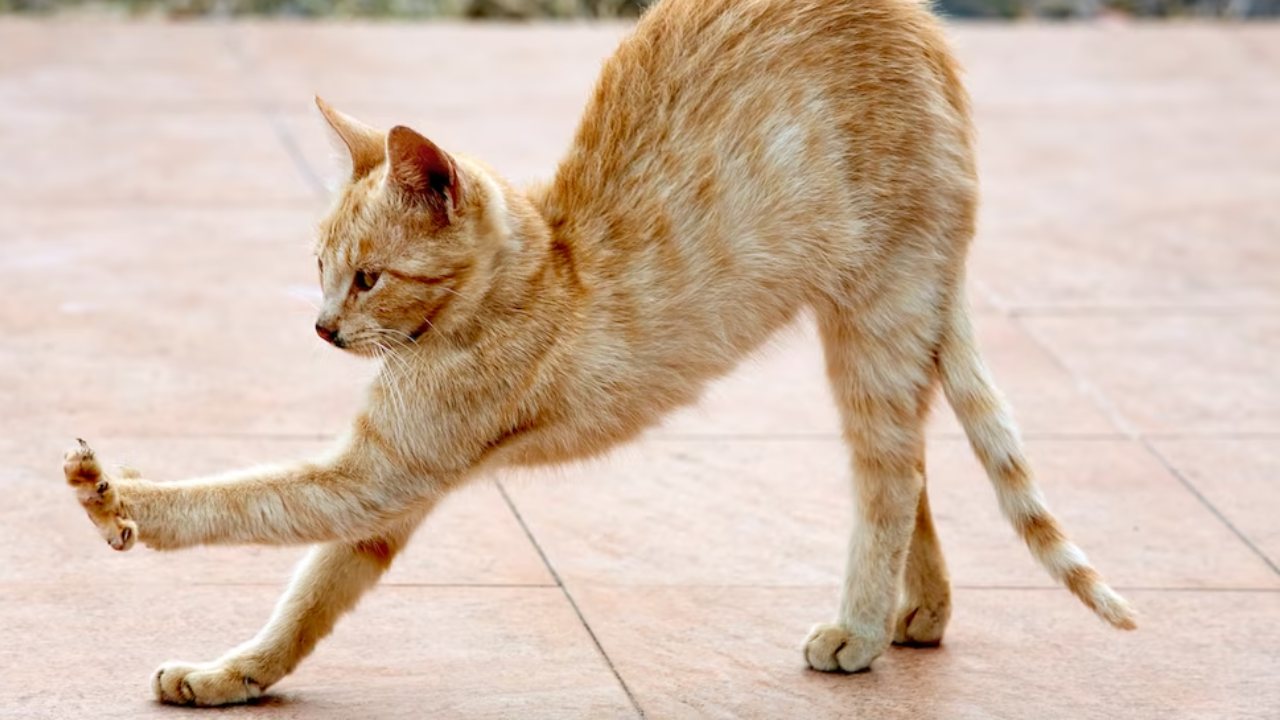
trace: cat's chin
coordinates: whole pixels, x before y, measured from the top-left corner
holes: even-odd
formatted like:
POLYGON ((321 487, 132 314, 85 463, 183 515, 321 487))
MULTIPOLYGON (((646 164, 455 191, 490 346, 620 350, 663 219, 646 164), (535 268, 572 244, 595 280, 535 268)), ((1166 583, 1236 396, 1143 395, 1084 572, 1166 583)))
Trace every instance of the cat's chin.
POLYGON ((378 358, 379 354, 377 346, 373 345, 365 345, 360 345, 343 347, 342 350, 347 353, 366 358, 378 358))

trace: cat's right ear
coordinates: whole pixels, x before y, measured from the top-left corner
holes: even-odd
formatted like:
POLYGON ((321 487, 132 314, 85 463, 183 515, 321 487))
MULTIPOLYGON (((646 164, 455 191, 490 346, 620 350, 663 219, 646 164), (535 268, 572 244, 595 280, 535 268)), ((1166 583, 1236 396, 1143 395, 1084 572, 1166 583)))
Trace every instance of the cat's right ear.
POLYGON ((330 138, 339 154, 344 151, 350 162, 349 180, 362 178, 383 162, 385 155, 385 134, 374 129, 347 115, 336 110, 317 95, 314 101, 330 132, 330 138))

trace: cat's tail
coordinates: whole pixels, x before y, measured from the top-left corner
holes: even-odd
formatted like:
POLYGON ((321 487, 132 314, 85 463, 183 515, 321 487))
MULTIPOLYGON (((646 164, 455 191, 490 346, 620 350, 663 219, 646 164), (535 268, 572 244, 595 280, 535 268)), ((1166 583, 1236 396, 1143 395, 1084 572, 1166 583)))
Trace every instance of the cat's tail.
POLYGON ((1049 510, 1033 478, 1008 406, 993 382, 976 347, 966 304, 959 297, 952 304, 938 355, 938 369, 945 394, 961 423, 975 452, 993 484, 1003 513, 1022 537, 1037 560, 1059 581, 1100 617, 1118 629, 1135 629, 1135 615, 1126 601, 1106 584, 1078 547, 1068 540, 1061 526, 1049 510))

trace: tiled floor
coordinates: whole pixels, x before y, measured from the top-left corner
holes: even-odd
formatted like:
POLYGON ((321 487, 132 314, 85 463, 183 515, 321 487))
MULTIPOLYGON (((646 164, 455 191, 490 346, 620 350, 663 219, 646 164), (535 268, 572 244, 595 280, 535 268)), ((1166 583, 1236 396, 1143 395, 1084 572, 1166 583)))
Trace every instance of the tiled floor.
MULTIPOLYGON (((978 110, 986 203, 972 265, 981 344, 1020 415, 1045 492, 1076 538, 1143 613, 1140 631, 1121 635, 1100 624, 1037 568, 998 516, 993 496, 944 406, 932 425, 932 500, 957 587, 955 616, 941 650, 891 650, 868 673, 844 678, 805 671, 797 645, 810 625, 832 614, 850 518, 847 469, 811 328, 803 324, 639 444, 592 464, 476 485, 443 505, 381 586, 298 671, 261 703, 216 715, 309 718, 699 718, 1280 718, 1280 136, 1280 26, 1168 25, 958 26, 954 30, 978 110)), ((0 718, 192 717, 149 700, 148 673, 166 658, 208 659, 251 634, 262 623, 301 549, 208 549, 169 555, 104 549, 58 478, 59 453, 73 436, 88 436, 104 455, 170 478, 314 452, 344 425, 372 368, 321 346, 311 331, 315 293, 308 233, 323 203, 328 150, 308 107, 313 91, 375 124, 408 123, 525 181, 548 173, 568 139, 596 69, 625 27, 47 23, 0 20, 0 490, 0 718)))

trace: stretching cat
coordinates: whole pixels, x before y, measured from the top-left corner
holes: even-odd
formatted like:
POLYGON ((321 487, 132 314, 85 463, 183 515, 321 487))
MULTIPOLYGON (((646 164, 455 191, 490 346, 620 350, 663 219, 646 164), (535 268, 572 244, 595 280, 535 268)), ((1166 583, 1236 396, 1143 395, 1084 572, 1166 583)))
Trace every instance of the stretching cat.
POLYGON ((317 250, 324 301, 315 331, 338 348, 383 360, 349 435, 316 461, 167 484, 107 475, 84 443, 66 457, 65 476, 112 547, 126 551, 136 539, 158 550, 212 543, 318 543, 260 634, 210 664, 165 663, 153 677, 154 693, 164 702, 216 706, 250 700, 287 675, 381 575, 434 504, 453 489, 500 466, 558 463, 599 454, 635 437, 700 392, 807 307, 815 313, 853 462, 857 516, 835 622, 815 626, 803 645, 806 662, 818 671, 864 670, 891 643, 936 644, 951 610, 948 577, 931 520, 924 479, 925 418, 940 384, 994 485, 1003 511, 1047 570, 1101 617, 1119 628, 1134 627, 1132 612, 1067 540, 1035 486, 1010 415, 978 355, 964 299, 963 264, 975 223, 976 184, 968 103, 936 19, 916 0, 666 0, 653 7, 605 67, 572 146, 551 183, 528 190, 513 188, 482 163, 446 152, 407 126, 379 132, 316 101, 351 162, 350 178, 320 230, 317 250))

